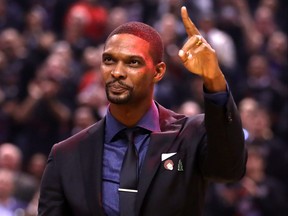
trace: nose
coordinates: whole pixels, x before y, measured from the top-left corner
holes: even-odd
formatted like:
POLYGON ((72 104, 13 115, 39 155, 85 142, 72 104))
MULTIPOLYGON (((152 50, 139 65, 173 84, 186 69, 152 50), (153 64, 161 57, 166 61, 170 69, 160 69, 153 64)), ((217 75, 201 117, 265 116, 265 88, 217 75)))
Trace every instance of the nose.
POLYGON ((124 67, 124 66, 120 61, 116 66, 111 72, 111 74, 114 78, 119 79, 125 79, 127 74, 126 73, 124 67))

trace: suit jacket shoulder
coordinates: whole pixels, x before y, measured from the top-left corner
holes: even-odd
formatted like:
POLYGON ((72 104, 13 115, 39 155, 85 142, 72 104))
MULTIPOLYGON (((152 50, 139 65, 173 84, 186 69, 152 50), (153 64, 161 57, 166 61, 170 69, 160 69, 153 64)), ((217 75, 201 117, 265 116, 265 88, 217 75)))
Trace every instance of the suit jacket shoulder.
POLYGON ((84 142, 85 144, 85 140, 89 138, 91 135, 95 134, 100 137, 101 136, 103 136, 104 130, 105 118, 102 119, 90 126, 67 138, 67 139, 61 141, 61 142, 54 144, 53 149, 52 147, 52 152, 55 151, 71 151, 74 149, 80 148, 79 147, 79 145, 84 142))

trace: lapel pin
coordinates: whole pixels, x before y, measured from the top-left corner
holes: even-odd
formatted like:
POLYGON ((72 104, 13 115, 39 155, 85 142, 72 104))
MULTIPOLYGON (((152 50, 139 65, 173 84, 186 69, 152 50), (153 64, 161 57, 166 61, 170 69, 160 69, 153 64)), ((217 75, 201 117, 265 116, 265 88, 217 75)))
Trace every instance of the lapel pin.
POLYGON ((183 162, 182 164, 181 158, 178 162, 178 165, 177 170, 180 171, 184 171, 183 166, 183 162))
POLYGON ((173 161, 169 159, 170 160, 166 160, 164 163, 164 168, 168 170, 173 170, 174 165, 173 161))

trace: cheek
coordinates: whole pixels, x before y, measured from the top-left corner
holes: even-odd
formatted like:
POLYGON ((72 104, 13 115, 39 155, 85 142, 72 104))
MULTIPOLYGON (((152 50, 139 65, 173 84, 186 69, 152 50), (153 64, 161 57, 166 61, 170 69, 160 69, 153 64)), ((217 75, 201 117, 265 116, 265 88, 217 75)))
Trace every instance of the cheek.
POLYGON ((131 78, 132 83, 133 81, 134 86, 145 91, 148 91, 148 88, 153 85, 154 85, 153 79, 153 75, 149 71, 145 72, 144 71, 131 78))
POLYGON ((105 83, 107 79, 108 79, 110 74, 111 74, 109 70, 108 71, 107 67, 103 66, 101 66, 101 76, 100 77, 103 83, 104 82, 105 83))

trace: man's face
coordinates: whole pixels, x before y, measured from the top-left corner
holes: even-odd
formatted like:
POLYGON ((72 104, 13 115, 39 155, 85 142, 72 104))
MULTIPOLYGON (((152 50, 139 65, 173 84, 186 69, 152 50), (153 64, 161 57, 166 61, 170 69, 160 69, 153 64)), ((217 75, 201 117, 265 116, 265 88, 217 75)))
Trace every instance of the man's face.
POLYGON ((148 42, 136 36, 129 34, 118 34, 112 36, 106 43, 102 58, 102 62, 101 66, 104 80, 106 87, 106 94, 109 101, 115 104, 136 104, 144 100, 152 100, 153 95, 154 77, 156 70, 153 60, 149 52, 150 48, 148 42))

